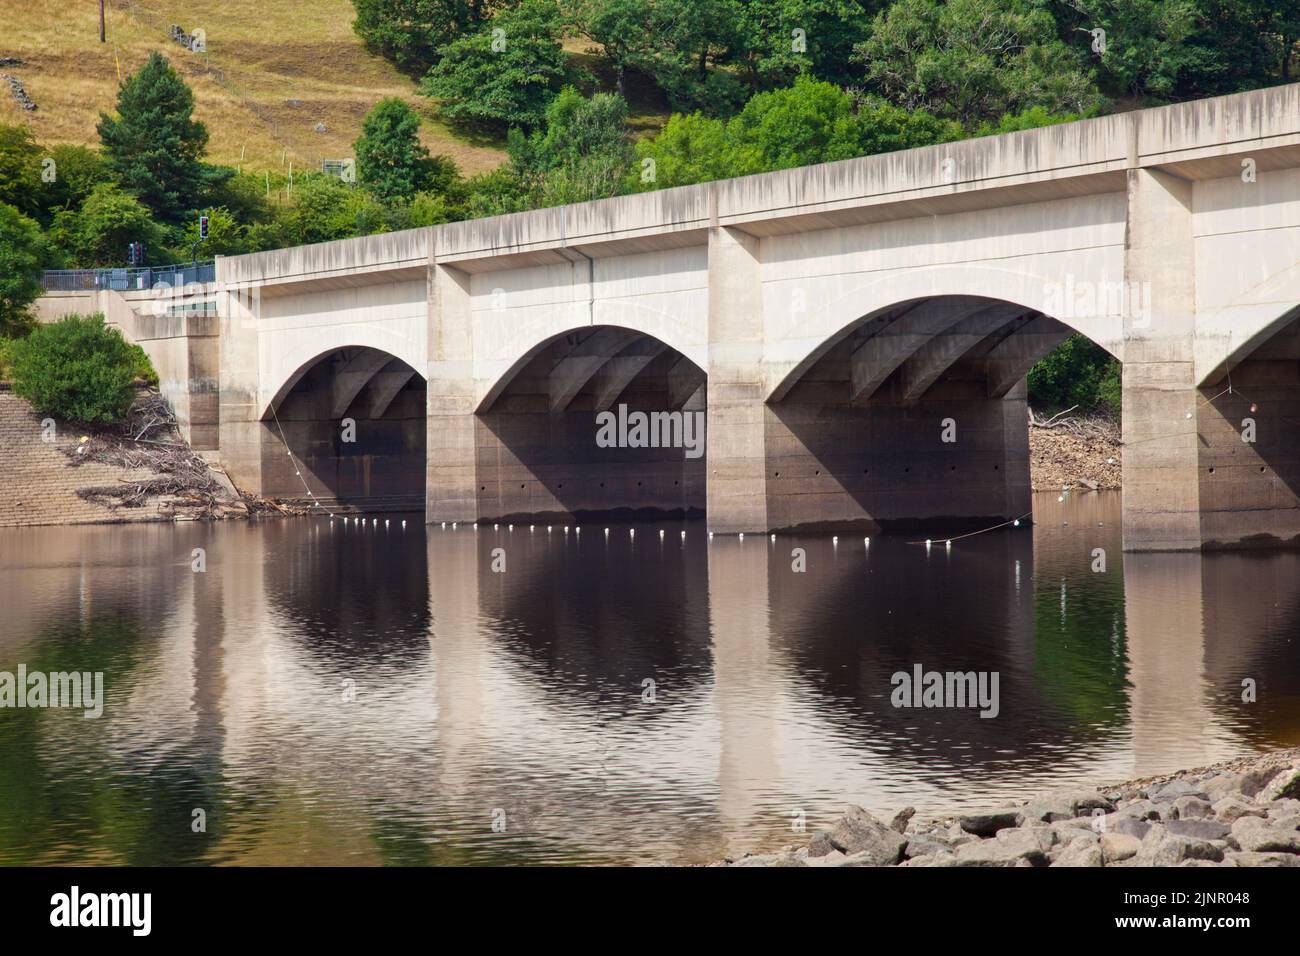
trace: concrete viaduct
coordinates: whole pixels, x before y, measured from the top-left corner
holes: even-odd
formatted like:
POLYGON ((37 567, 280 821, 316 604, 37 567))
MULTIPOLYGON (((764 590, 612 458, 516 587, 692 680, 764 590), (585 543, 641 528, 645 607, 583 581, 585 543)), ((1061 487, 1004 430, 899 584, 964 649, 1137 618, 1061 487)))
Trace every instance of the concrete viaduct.
POLYGON ((218 260, 207 312, 150 311, 151 292, 51 294, 41 301, 45 316, 99 308, 151 353, 192 443, 216 454, 239 487, 273 496, 315 495, 374 507, 423 504, 428 521, 564 521, 591 515, 704 513, 710 531, 976 529, 1031 512, 1024 375, 1036 360, 1078 331, 1123 361, 1123 543, 1131 551, 1300 544, 1300 84, 895 153, 558 208, 218 260), (618 408, 706 415, 706 454, 692 459, 679 447, 599 447, 596 414, 618 408))

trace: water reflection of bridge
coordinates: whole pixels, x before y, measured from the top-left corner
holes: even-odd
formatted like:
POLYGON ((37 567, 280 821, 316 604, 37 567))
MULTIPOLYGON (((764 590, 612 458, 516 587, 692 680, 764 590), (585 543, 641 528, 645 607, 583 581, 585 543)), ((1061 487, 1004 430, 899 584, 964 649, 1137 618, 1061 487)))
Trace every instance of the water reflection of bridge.
MULTIPOLYGON (((849 799, 883 810, 907 802, 933 808, 988 801, 1086 777, 1117 779, 1207 762, 1238 746, 1294 740, 1294 706, 1300 675, 1277 649, 1300 630, 1300 576, 1288 555, 1121 555, 1114 513, 1100 500, 1041 505, 1035 532, 989 535, 931 549, 893 541, 823 538, 702 542, 698 524, 660 538, 649 526, 564 536, 560 529, 433 529, 296 523, 20 532, 0 544, 0 581, 10 593, 35 593, 0 624, 2 662, 39 657, 56 618, 70 628, 111 617, 132 620, 140 637, 109 666, 110 716, 94 738, 120 772, 165 776, 178 763, 215 782, 197 796, 217 806, 209 857, 310 862, 607 859, 622 852, 631 831, 658 856, 709 858, 788 835, 790 810, 805 809, 814 828, 849 799), (1003 716, 984 721, 971 711, 897 711, 888 705, 888 674, 918 662, 937 669, 1000 670, 1003 716), (495 808, 506 809, 511 830, 498 846, 484 839, 495 808), (1257 677, 1261 703, 1240 704, 1241 677, 1257 677), (207 548, 207 574, 189 572, 190 547, 207 548), (1108 550, 1105 575, 1089 570, 1094 546, 1108 550), (809 572, 794 574, 789 551, 805 548, 809 572), (506 547, 509 571, 489 571, 495 547, 506 547), (657 704, 642 703, 643 679, 656 681, 657 704)), ((37 748, 92 759, 65 722, 47 721, 37 748)), ((187 813, 196 785, 187 777, 167 812, 187 813)))

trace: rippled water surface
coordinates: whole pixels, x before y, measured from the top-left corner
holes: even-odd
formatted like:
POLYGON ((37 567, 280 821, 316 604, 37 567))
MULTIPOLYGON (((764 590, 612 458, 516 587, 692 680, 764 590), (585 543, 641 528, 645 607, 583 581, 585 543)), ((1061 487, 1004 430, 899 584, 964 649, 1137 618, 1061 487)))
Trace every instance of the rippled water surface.
POLYGON ((426 529, 414 514, 364 526, 310 519, 244 523, 28 529, 0 531, 0 671, 103 671, 108 702, 99 720, 72 710, 0 709, 0 863, 460 864, 697 862, 793 842, 792 814, 802 810, 809 830, 829 824, 849 801, 883 812, 911 803, 924 815, 993 804, 1046 787, 1144 776, 1300 740, 1300 554, 1124 556, 1119 549, 1118 495, 1036 499, 1037 525, 926 546, 899 539, 842 536, 708 538, 701 523, 556 527, 426 529), (1000 714, 984 720, 973 709, 902 709, 891 706, 891 674, 927 669, 999 672, 1000 714), (1256 681, 1258 701, 1242 702, 1242 680, 1256 681), (807 572, 792 571, 793 548, 805 549, 807 572), (205 549, 206 572, 192 571, 193 548, 205 549), (194 810, 204 811, 207 831, 194 833, 194 810), (1105 572, 1093 572, 1096 548, 1105 549, 1105 572))

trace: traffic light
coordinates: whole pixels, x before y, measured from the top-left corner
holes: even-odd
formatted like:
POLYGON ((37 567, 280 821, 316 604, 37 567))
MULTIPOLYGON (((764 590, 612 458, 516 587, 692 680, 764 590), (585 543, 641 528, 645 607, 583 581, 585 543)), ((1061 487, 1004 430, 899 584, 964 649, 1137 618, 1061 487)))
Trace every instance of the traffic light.
POLYGON ((137 242, 130 242, 128 248, 128 260, 130 265, 137 265, 141 264, 142 256, 142 245, 137 242))
POLYGON ((209 233, 209 216, 205 215, 201 215, 199 218, 199 236, 200 240, 207 240, 209 233))

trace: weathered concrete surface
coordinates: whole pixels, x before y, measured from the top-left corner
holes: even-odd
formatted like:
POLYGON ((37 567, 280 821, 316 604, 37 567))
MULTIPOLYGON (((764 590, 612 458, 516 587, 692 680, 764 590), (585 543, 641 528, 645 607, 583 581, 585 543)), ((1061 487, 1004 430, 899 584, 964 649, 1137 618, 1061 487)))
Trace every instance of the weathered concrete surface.
MULTIPOLYGON (((1090 337, 1125 363, 1125 548, 1151 551, 1294 543, 1300 531, 1296 468, 1285 453, 1300 437, 1300 421, 1287 411, 1300 357, 1289 347, 1300 300, 1300 86, 1294 85, 1010 134, 535 212, 218 260, 216 344, 178 350, 166 333, 149 339, 197 436, 211 435, 209 366, 218 353, 220 456, 236 480, 250 491, 280 493, 289 460, 275 417, 320 363, 349 350, 370 349, 399 361, 426 381, 426 518, 453 521, 626 509, 674 512, 697 508, 700 479, 710 528, 727 533, 783 527, 946 527, 1006 520, 1028 510, 1023 378, 1032 363, 1074 331, 1090 337), (628 398, 663 412, 706 401, 709 428, 704 463, 595 447, 596 415, 628 398), (1240 448, 1241 410, 1221 396, 1234 369, 1255 387, 1260 437, 1240 448)), ((383 404, 397 377, 376 369, 353 368, 318 408, 316 447, 339 421, 383 404)))

